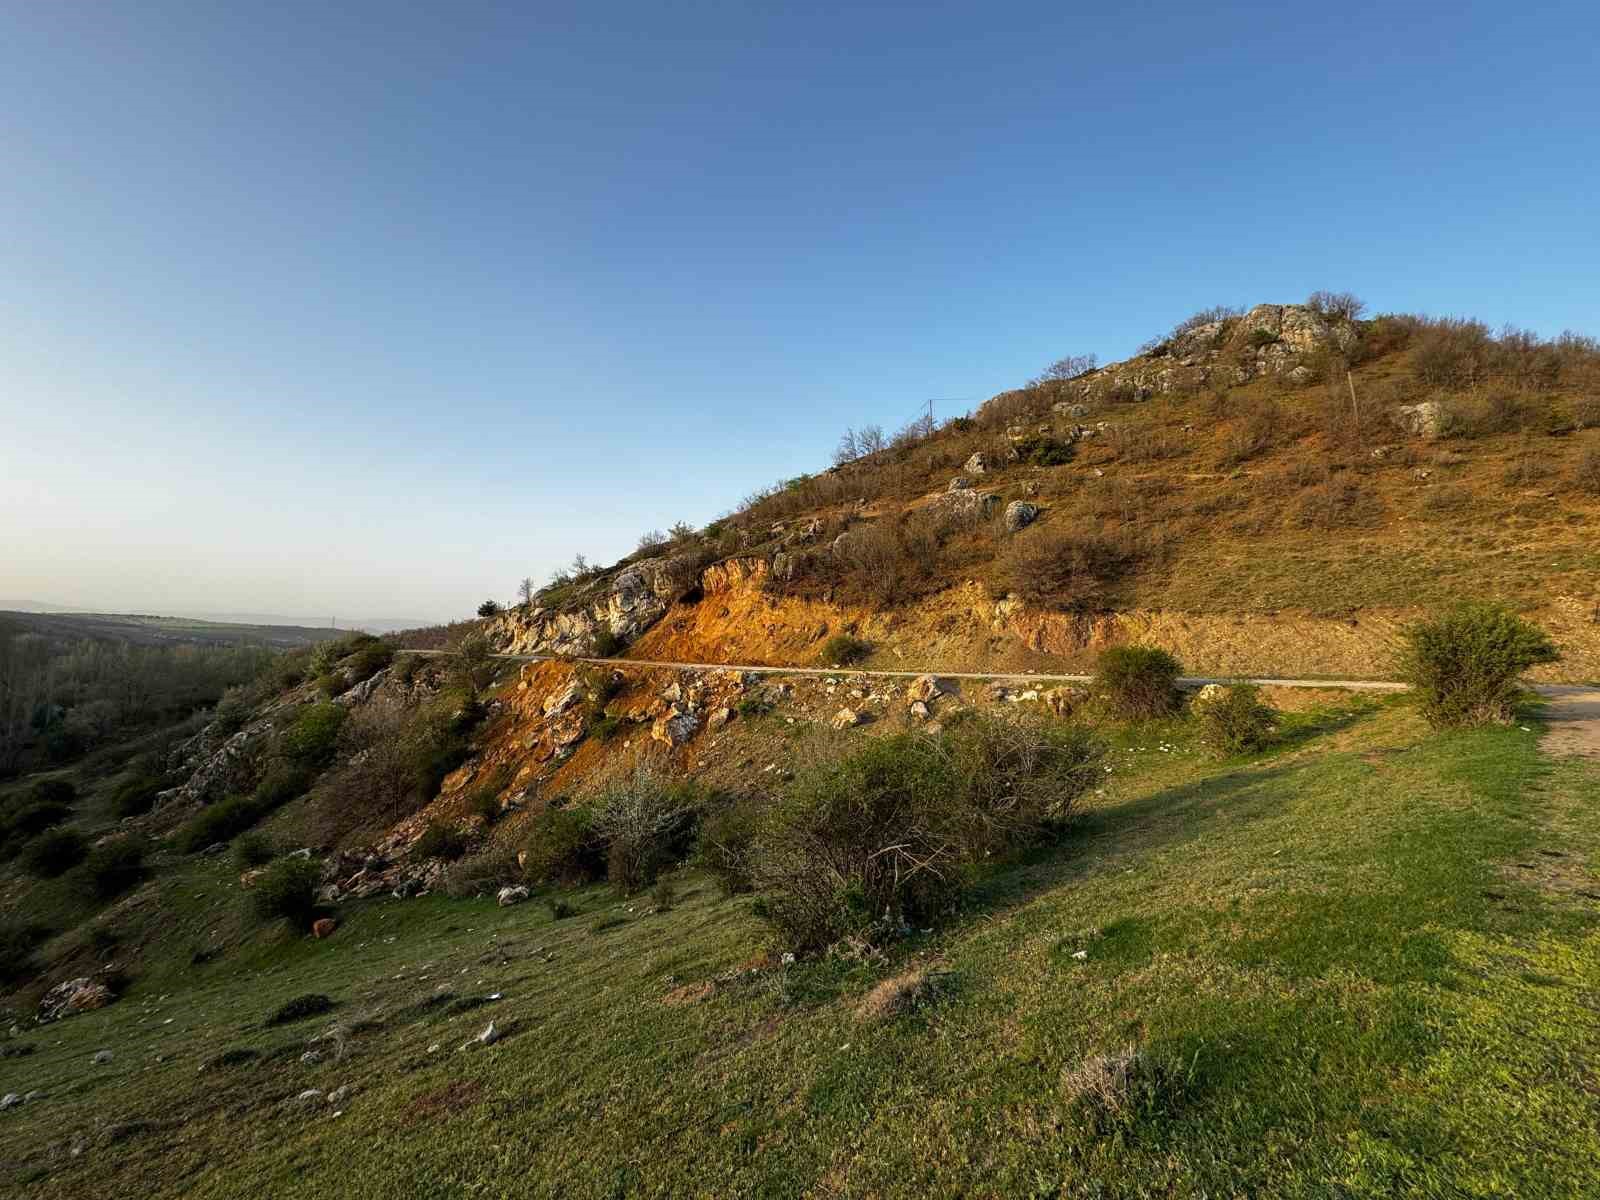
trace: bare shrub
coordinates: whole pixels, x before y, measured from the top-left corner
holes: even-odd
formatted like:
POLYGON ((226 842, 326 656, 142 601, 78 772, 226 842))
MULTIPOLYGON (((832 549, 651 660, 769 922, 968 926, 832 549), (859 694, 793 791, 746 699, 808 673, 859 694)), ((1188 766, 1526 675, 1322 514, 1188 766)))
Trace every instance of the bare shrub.
POLYGON ((782 799, 770 808, 755 844, 752 871, 760 912, 795 951, 817 951, 849 935, 870 940, 912 921, 925 925, 948 912, 977 868, 1045 833, 1066 814, 1094 779, 1105 748, 1091 735, 1076 727, 1041 721, 1006 727, 995 719, 975 716, 940 735, 908 733, 870 739, 841 753, 828 754, 803 769, 782 799), (1014 786, 1038 779, 1038 786, 1014 786))
POLYGON ((1112 427, 1108 439, 1119 459, 1133 463, 1165 460, 1180 457, 1188 452, 1190 444, 1188 439, 1179 432, 1164 428, 1123 424, 1112 427))
POLYGON ((607 850, 607 878, 626 896, 651 886, 664 868, 687 851, 697 811, 703 802, 703 794, 693 782, 673 780, 643 765, 624 778, 608 783, 593 801, 594 829, 607 850))
POLYGON ((1420 379, 1431 385, 1449 388, 1465 387, 1486 379, 1494 362, 1495 350, 1488 328, 1480 321, 1457 318, 1422 320, 1412 342, 1410 353, 1411 367, 1420 379))
POLYGON ((1282 424, 1282 410, 1277 403, 1269 400, 1250 405, 1230 425, 1223 437, 1223 450, 1218 463, 1223 468, 1236 466, 1270 449, 1279 435, 1282 424))
POLYGON ((1334 476, 1300 494, 1292 514, 1295 523, 1304 528, 1328 530, 1366 526, 1376 523, 1382 516, 1382 503, 1374 492, 1356 481, 1334 476))
POLYGON ((1077 534, 1062 530, 1036 527, 1022 533, 1006 545, 995 566, 1000 587, 1034 604, 1066 611, 1080 611, 1105 604, 1109 586, 1128 574, 1141 559, 1137 538, 1129 535, 1077 534))
POLYGON ((1366 303, 1350 292, 1333 292, 1320 290, 1312 292, 1306 302, 1306 306, 1325 318, 1337 321, 1350 322, 1358 320, 1366 310, 1366 303))
POLYGON ((1600 496, 1600 447, 1591 446, 1584 451, 1575 466, 1573 473, 1573 483, 1577 489, 1590 495, 1600 496))
POLYGON ((1051 381, 1067 381, 1076 379, 1097 369, 1098 361, 1097 356, 1093 354, 1069 355, 1054 362, 1041 373, 1040 380, 1051 381))

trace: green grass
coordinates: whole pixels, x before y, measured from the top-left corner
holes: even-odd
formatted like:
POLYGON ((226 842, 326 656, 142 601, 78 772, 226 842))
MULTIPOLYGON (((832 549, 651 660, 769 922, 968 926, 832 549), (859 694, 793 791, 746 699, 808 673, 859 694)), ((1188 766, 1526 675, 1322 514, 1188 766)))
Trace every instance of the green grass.
POLYGON ((5 1063, 7 1090, 47 1089, 51 1097, 0 1117, 0 1179, 19 1195, 364 1196, 947 1196, 1586 1196, 1600 1191, 1593 1080, 1600 1065, 1600 902, 1591 899, 1600 844, 1600 775, 1590 766, 1546 763, 1521 727, 1432 736, 1403 704, 1360 699, 1339 710, 1287 717, 1285 742, 1268 753, 1215 762, 1177 720, 1116 733, 1112 771, 1068 839, 996 874, 945 930, 911 935, 884 964, 834 960, 750 969, 765 937, 747 898, 722 899, 708 880, 686 875, 670 913, 596 889, 577 894, 578 917, 554 923, 543 905, 433 899, 346 906, 336 937, 322 943, 243 925, 230 867, 189 860, 137 897, 160 903, 165 932, 144 975, 119 1004, 27 1035, 37 1053, 5 1063), (1108 1131, 1070 1100, 1062 1076, 1088 1056, 1135 1043, 1170 1067, 1164 1100, 1108 1131), (862 1022, 855 1009, 872 986, 914 964, 941 971, 937 994, 901 1016, 862 1022), (330 996, 332 1012, 282 1029, 263 1026, 279 1004, 310 991, 330 996), (303 1088, 356 1087, 341 1111, 294 1100, 303 1088), (189 947, 211 938, 234 946, 222 959, 190 967, 189 947), (457 1049, 493 1018, 506 1037, 491 1048, 457 1049), (333 1029, 318 1063, 301 1065, 309 1040, 333 1029), (117 1055, 108 1067, 88 1061, 103 1046, 117 1055))

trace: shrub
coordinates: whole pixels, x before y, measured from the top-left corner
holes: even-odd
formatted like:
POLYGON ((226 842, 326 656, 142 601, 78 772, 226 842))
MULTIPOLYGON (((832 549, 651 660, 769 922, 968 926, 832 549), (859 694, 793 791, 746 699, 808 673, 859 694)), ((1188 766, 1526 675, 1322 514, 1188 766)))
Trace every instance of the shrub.
POLYGON ((67 805, 56 802, 26 804, 8 819, 7 825, 8 839, 26 839, 71 819, 72 811, 67 805))
POLYGON ((38 924, 20 924, 8 922, 0 925, 0 982, 14 982, 32 975, 37 968, 32 956, 34 949, 50 937, 50 929, 38 924))
POLYGON ((416 860, 437 859, 453 862, 463 857, 468 850, 469 842, 467 835, 456 827, 440 822, 434 822, 429 824, 410 850, 410 857, 416 860))
POLYGON ((1306 302, 1307 307, 1327 318, 1339 321, 1354 321, 1359 319, 1366 310, 1366 303, 1350 292, 1334 292, 1319 290, 1311 293, 1306 302))
POLYGON ((301 796, 310 784, 312 772, 299 766, 279 762, 269 768, 252 793, 253 801, 262 816, 301 796))
POLYGON ((1223 754, 1236 754, 1262 749, 1269 743, 1275 731, 1278 714, 1272 707, 1261 700, 1259 688, 1253 684, 1241 682, 1225 686, 1214 692, 1203 691, 1191 705, 1205 742, 1223 754))
POLYGON ((864 660, 871 652, 871 644, 850 635, 840 634, 829 638, 821 648, 820 659, 824 665, 839 666, 847 666, 864 660))
POLYGON ((591 654, 596 657, 608 658, 613 656, 622 650, 626 644, 611 629, 605 626, 600 626, 594 633, 591 644, 591 654))
POLYGON ((675 905, 677 898, 677 889, 671 875, 660 875, 651 891, 652 904, 658 912, 666 912, 671 910, 675 905))
POLYGON ((572 886, 592 882, 605 876, 605 850, 594 827, 594 813, 585 806, 558 806, 558 801, 533 817, 524 850, 526 876, 534 882, 551 882, 572 886))
POLYGON ((753 801, 736 800, 710 807, 701 817, 698 836, 697 861, 716 881, 720 891, 729 897, 753 890, 752 861, 759 824, 759 813, 753 801))
POLYGON ((1580 457, 1574 469, 1573 480, 1577 489, 1592 495, 1600 496, 1600 447, 1590 447, 1580 457))
POLYGON ((1295 504, 1292 515, 1295 523, 1304 528, 1330 530, 1371 525, 1382 516, 1382 503, 1373 491, 1352 480, 1333 477, 1301 493, 1295 504))
POLYGON ((234 853, 235 865, 242 871, 266 865, 278 857, 279 850, 276 844, 263 833, 250 833, 238 839, 234 853))
POLYGON ((501 888, 522 883, 524 875, 514 852, 503 849, 490 849, 465 858, 451 866, 445 874, 444 889, 450 897, 462 899, 495 893, 501 888))
POLYGON ((1520 675, 1532 666, 1558 661, 1559 653, 1545 632, 1500 604, 1468 601, 1436 617, 1414 623, 1405 630, 1399 662, 1401 676, 1409 683, 1425 718, 1437 729, 1509 722, 1520 691, 1520 675))
POLYGON ((253 826, 264 814, 251 796, 229 796, 204 808, 182 827, 177 836, 177 845, 181 852, 190 853, 201 851, 214 844, 228 841, 253 826))
POLYGON ((213 714, 213 721, 222 733, 229 734, 236 732, 247 724, 253 709, 247 689, 241 686, 235 686, 227 689, 216 704, 213 714))
POLYGON ((37 805, 69 805, 75 802, 77 797, 76 787, 69 781, 58 779, 48 779, 37 782, 31 789, 30 798, 37 805))
POLYGON ((1154 647, 1131 645, 1113 647, 1103 652, 1097 661, 1095 681, 1096 687, 1104 696, 1109 709, 1116 715, 1129 720, 1153 719, 1170 714, 1174 709, 1177 697, 1176 683, 1182 667, 1177 659, 1165 651, 1154 647))
POLYGON ((56 878, 82 861, 88 853, 87 840, 75 830, 55 829, 40 835, 28 844, 23 854, 23 865, 28 872, 38 878, 56 878))
POLYGON ((281 859, 268 868, 256 882, 252 894, 252 905, 257 915, 265 920, 283 919, 301 931, 309 928, 315 916, 317 891, 320 883, 320 866, 308 858, 291 857, 281 859))
POLYGON ((123 818, 141 815, 151 810, 159 793, 167 783, 163 777, 151 774, 140 774, 120 784, 112 794, 112 807, 117 816, 123 818))
POLYGON ((1072 442, 1035 434, 1013 443, 1020 461, 1033 466, 1050 467, 1065 465, 1074 460, 1075 448, 1072 442))
POLYGON ((309 706, 298 713, 293 722, 278 738, 278 752, 292 764, 308 769, 315 769, 325 765, 333 756, 340 729, 349 713, 343 706, 330 703, 317 703, 309 706))
POLYGON ((552 920, 564 920, 576 915, 578 911, 571 903, 559 897, 550 896, 545 899, 546 907, 551 916, 552 920))
POLYGON ((758 909, 794 950, 818 950, 847 935, 872 936, 874 929, 896 932, 909 922, 928 924, 950 908, 974 873, 998 854, 1025 844, 1062 817, 1093 780, 1103 749, 1090 737, 1063 727, 975 718, 938 737, 915 732, 879 738, 801 770, 785 796, 762 818, 750 872, 760 896, 758 909))
POLYGON ((1000 554, 996 567, 999 587, 1035 604, 1067 611, 1080 611, 1104 604, 1109 586, 1125 576, 1139 559, 1135 541, 1129 537, 1073 533, 1066 530, 1036 527, 1011 540, 1000 554))
POLYGON ((391 664, 394 657, 394 648, 388 644, 376 638, 364 643, 352 654, 345 665, 352 684, 364 682, 391 664))
POLYGON ((334 1000, 323 994, 311 993, 298 996, 286 1002, 267 1017, 264 1023, 267 1027, 275 1027, 292 1023, 329 1012, 334 1008, 334 1000))
POLYGON ((147 849, 144 839, 134 836, 124 836, 108 840, 93 848, 75 876, 79 891, 93 902, 106 902, 121 895, 141 882, 146 875, 145 858, 147 849))
POLYGON ((608 879, 625 895, 635 893, 654 883, 662 870, 687 850, 698 810, 703 802, 699 789, 689 781, 674 781, 641 767, 625 779, 606 786, 594 803, 594 829, 606 849, 608 879))

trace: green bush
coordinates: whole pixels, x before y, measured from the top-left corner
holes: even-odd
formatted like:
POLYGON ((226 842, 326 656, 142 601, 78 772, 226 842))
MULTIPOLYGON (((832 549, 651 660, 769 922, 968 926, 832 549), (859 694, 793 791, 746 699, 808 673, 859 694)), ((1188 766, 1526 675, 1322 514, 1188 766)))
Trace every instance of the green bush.
POLYGON ((117 816, 123 818, 141 815, 151 810, 160 791, 164 789, 166 781, 162 776, 150 774, 140 774, 120 784, 112 794, 112 807, 117 816))
POLYGON ((124 836, 108 840, 93 848, 73 878, 79 892, 93 902, 106 902, 121 895, 141 882, 146 874, 145 859, 147 847, 142 837, 124 836))
POLYGON ((30 796, 35 805, 72 805, 77 799, 76 787, 69 781, 58 779, 39 780, 31 789, 30 796))
POLYGON ((752 891, 754 886, 752 874, 755 844, 760 825, 759 810, 753 801, 735 800, 709 807, 702 815, 699 826, 696 859, 700 866, 712 875, 722 893, 728 897, 752 891))
POLYGON ((820 659, 824 665, 837 666, 848 666, 864 660, 871 653, 871 644, 850 635, 839 634, 829 638, 821 648, 820 659))
POLYGON ((311 783, 312 774, 310 770, 289 763, 279 762, 269 768, 252 793, 254 803, 263 816, 269 812, 303 795, 311 783))
POLYGON ((1017 453, 1021 462, 1040 467, 1052 467, 1068 464, 1073 460, 1075 449, 1072 442, 1041 435, 1033 435, 1013 443, 1013 447, 1017 453))
POLYGON ((264 1024, 268 1027, 277 1027, 327 1013, 335 1007, 333 1000, 328 995, 317 993, 308 993, 295 997, 281 1005, 265 1019, 264 1024))
POLYGON ((1241 682, 1224 686, 1217 692, 1202 692, 1190 706, 1206 743, 1222 754, 1236 754, 1260 750, 1269 744, 1276 731, 1278 712, 1260 699, 1260 688, 1253 684, 1241 682))
POLYGON ((556 802, 532 818, 524 850, 524 869, 529 880, 539 883, 547 882, 576 886, 603 878, 605 874, 605 848, 594 826, 594 815, 591 809, 582 805, 563 806, 556 802))
POLYGON ((1101 654, 1096 665, 1095 685, 1112 713, 1126 720, 1155 719, 1174 712, 1178 696, 1176 685, 1182 668, 1178 660, 1165 651, 1152 647, 1132 645, 1112 647, 1101 654))
POLYGON ((33 950, 49 938, 51 931, 46 927, 34 923, 22 924, 8 922, 0 925, 0 982, 12 983, 28 977, 38 969, 32 957, 33 950))
POLYGON ((623 649, 625 644, 618 636, 605 626, 600 626, 593 635, 591 646, 591 655, 597 657, 608 658, 613 656, 623 649))
POLYGON ((949 910, 978 872, 997 858, 1045 836, 1069 814, 1074 803, 1094 782, 1105 749, 1083 731, 1053 723, 976 716, 939 736, 909 733, 875 739, 801 770, 785 796, 767 811, 754 840, 750 876, 760 896, 757 910, 795 951, 816 951, 849 934, 869 938, 913 924, 930 924, 949 910))
POLYGON ((374 639, 365 643, 351 655, 344 665, 353 684, 363 682, 390 665, 394 657, 394 649, 388 643, 374 639))
POLYGON ((1425 718, 1437 729, 1509 722, 1520 693, 1520 675, 1533 666, 1557 661, 1560 653, 1544 631, 1500 604, 1468 601, 1436 617, 1414 623, 1405 630, 1399 662, 1400 675, 1409 683, 1425 718))
POLYGON ((213 721, 222 733, 231 734, 243 728, 248 722, 253 709, 247 689, 242 686, 235 686, 227 689, 219 700, 213 712, 213 721))
POLYGON ((229 796, 204 808, 186 823, 177 834, 177 848, 184 853, 194 853, 205 849, 214 844, 226 842, 253 826, 264 814, 252 796, 229 796))
POLYGON ((291 763, 309 769, 315 769, 326 764, 333 756, 340 729, 348 714, 344 707, 330 703, 318 703, 301 710, 291 725, 280 734, 278 741, 278 752, 291 763))
POLYGON ((57 802, 27 804, 11 816, 7 823, 9 837, 21 840, 35 835, 71 819, 72 811, 67 805, 57 802))
POLYGON ((260 833, 249 833, 239 838, 235 846, 234 857, 235 865, 242 871, 266 865, 278 857, 279 851, 277 845, 265 835, 260 833))
POLYGON ((465 832, 449 824, 436 821, 429 824, 410 850, 410 857, 416 860, 437 859, 453 862, 462 858, 469 848, 469 839, 465 832))
POLYGON ((307 930, 315 917, 317 892, 320 882, 320 869, 317 863, 305 858, 290 857, 282 859, 270 866, 256 882, 251 894, 254 911, 264 920, 284 919, 297 929, 307 930))
POLYGON ((30 874, 38 878, 56 878, 82 861, 88 853, 88 844, 85 838, 75 830, 55 829, 40 835, 28 844, 23 854, 23 865, 30 874))

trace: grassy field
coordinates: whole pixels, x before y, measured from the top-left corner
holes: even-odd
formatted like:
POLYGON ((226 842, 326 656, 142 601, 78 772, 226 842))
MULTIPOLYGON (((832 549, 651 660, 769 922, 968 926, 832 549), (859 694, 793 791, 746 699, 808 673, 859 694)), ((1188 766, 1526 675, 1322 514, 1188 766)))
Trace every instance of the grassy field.
POLYGON ((685 873, 669 912, 598 889, 572 895, 578 915, 556 921, 539 901, 511 908, 438 897, 346 907, 338 934, 321 943, 248 927, 231 866, 205 859, 165 876, 113 920, 160 922, 147 970, 119 1004, 4 1041, 34 1052, 0 1060, 0 1090, 49 1094, 0 1116, 0 1179, 12 1195, 276 1196, 1588 1196, 1600 1193, 1600 994, 1599 771, 1539 756, 1536 725, 1434 736, 1399 702, 1362 699, 1290 719, 1287 743, 1269 754, 1219 763, 1199 753, 1185 724, 1119 732, 1111 773, 1066 842, 998 872, 948 928, 910 936, 887 961, 773 962, 748 898, 723 899, 705 879, 685 873), (1160 1070, 1143 1102, 1113 1121, 1075 1099, 1071 1080, 1088 1058, 1137 1045, 1160 1070), (928 971, 922 1001, 897 1015, 863 1015, 863 998, 883 980, 928 971), (332 1012, 273 1028, 264 1021, 284 1001, 313 991, 336 1002, 332 1012), (502 1039, 462 1049, 492 1019, 502 1039), (300 1093, 352 1088, 337 1106, 300 1093))

